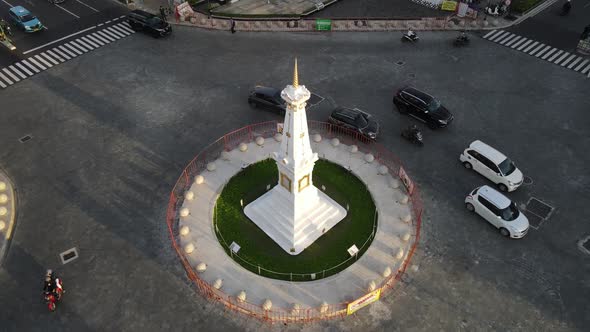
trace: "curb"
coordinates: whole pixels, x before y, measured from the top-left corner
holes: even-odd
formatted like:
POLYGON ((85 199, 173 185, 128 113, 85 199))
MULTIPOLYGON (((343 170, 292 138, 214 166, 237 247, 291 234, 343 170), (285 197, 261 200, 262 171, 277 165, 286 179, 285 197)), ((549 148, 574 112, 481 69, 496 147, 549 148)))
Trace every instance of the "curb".
POLYGON ((16 218, 16 190, 8 177, 2 169, 0 169, 0 265, 2 265, 3 260, 8 251, 13 231, 16 218))

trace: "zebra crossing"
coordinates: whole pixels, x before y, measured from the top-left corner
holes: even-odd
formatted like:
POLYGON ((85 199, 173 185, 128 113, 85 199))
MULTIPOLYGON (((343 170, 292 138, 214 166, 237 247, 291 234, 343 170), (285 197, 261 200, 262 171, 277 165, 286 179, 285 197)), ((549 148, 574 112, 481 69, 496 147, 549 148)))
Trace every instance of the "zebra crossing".
POLYGON ((590 76, 590 59, 570 53, 536 41, 509 32, 504 30, 492 30, 484 35, 483 38, 518 51, 523 52, 540 59, 551 62, 562 67, 590 76))
POLYGON ((77 57, 135 33, 128 23, 122 21, 116 22, 124 16, 96 25, 94 29, 89 29, 85 35, 71 37, 69 41, 63 43, 52 48, 48 48, 42 52, 34 55, 1 69, 0 70, 0 88, 4 89, 41 72, 77 57))

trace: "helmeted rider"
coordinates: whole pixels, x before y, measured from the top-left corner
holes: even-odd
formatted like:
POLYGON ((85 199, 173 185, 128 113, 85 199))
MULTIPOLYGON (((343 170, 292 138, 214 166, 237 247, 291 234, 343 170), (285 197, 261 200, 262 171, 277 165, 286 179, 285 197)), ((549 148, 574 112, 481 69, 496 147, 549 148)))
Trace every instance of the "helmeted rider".
POLYGON ((412 39, 416 37, 416 35, 411 28, 408 28, 407 35, 408 37, 412 38, 412 39))
POLYGON ((459 37, 459 40, 464 41, 468 40, 468 36, 467 36, 465 31, 461 31, 461 33, 459 37))
POLYGON ((45 276, 44 285, 43 291, 47 294, 53 294, 58 300, 60 297, 60 292, 63 292, 63 288, 59 279, 51 269, 48 269, 45 276))

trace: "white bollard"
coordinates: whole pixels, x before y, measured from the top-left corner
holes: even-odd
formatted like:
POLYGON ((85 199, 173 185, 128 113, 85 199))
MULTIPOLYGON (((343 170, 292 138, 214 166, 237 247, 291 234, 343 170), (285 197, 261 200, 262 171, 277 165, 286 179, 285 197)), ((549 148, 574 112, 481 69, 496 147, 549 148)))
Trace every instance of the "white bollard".
POLYGON ((317 143, 321 142, 322 138, 320 134, 315 134, 313 137, 313 141, 317 143))
POLYGON ((1 181, 0 182, 0 191, 2 191, 6 190, 7 185, 6 184, 5 182, 1 181))
POLYGON ((239 148, 240 151, 242 152, 246 152, 248 149, 248 145, 244 143, 240 143, 239 148))
POLYGON ((5 194, 0 194, 0 203, 2 204, 7 202, 8 200, 8 196, 5 194))
POLYGON ((190 191, 189 191, 185 194, 185 198, 190 201, 191 200, 195 199, 194 198, 194 192, 190 191))
POLYGON ((404 205, 408 203, 409 197, 407 195, 403 195, 401 199, 400 198, 400 203, 404 205))
POLYGON ((268 299, 266 299, 263 304, 262 307, 265 310, 270 310, 272 307, 272 302, 268 299))
POLYGON ((260 137, 257 137, 255 141, 258 146, 262 146, 264 145, 264 141, 265 141, 263 137, 262 136, 258 136, 260 137))
POLYGON ((214 288, 216 289, 220 289, 222 287, 223 283, 222 279, 218 279, 220 278, 216 279, 213 285, 214 288))
POLYGON ((390 276, 392 272, 391 268, 389 266, 385 268, 382 274, 384 278, 386 278, 390 276))
POLYGON ((371 292, 375 290, 376 288, 376 284, 372 279, 368 284, 367 290, 369 291, 367 292, 371 292))
POLYGON ((402 241, 406 242, 409 241, 410 237, 411 239, 411 235, 408 231, 407 233, 403 234, 401 238, 402 240, 402 241))
POLYGON ((393 178, 391 178, 389 183, 392 188, 395 189, 399 188, 400 184, 398 180, 393 178))
POLYGON ((199 185, 203 183, 204 181, 204 177, 201 175, 199 175, 195 177, 195 184, 199 185))
POLYGON ((291 314, 293 316, 295 316, 299 314, 300 309, 300 305, 298 303, 294 303, 292 307, 291 314))
POLYGON ((320 311, 322 314, 327 312, 327 311, 329 307, 327 303, 326 302, 322 302, 322 304, 320 306, 320 311))
POLYGON ((337 147, 340 143, 339 139, 338 138, 334 138, 331 140, 331 144, 333 147, 337 147))
POLYGON ((213 162, 211 162, 207 164, 207 170, 211 172, 215 171, 216 169, 216 164, 213 162))
POLYGON ((207 269, 207 265, 203 262, 199 263, 196 267, 197 272, 203 273, 201 272, 203 272, 207 269))
POLYGON ((180 228, 180 234, 181 236, 185 236, 189 234, 190 230, 188 226, 185 225, 180 228))
POLYGON ((237 296, 237 300, 240 302, 245 302, 246 300, 246 293, 243 289, 237 296))
POLYGON ((405 223, 410 223, 411 221, 411 214, 407 214, 400 219, 405 223))
POLYGON ((190 244, 185 245, 184 249, 185 253, 190 254, 195 250, 193 249, 195 249, 193 244, 192 243, 188 243, 190 244))
POLYGON ((187 217, 190 213, 189 209, 185 207, 180 210, 180 216, 183 217, 187 217))
POLYGON ((399 248, 397 251, 395 258, 399 260, 403 258, 404 254, 404 250, 403 248, 399 248))
POLYGON ((351 154, 352 153, 354 153, 358 152, 358 146, 356 145, 352 145, 350 149, 351 154))
POLYGON ((282 141, 282 136, 283 138, 282 134, 278 133, 277 132, 274 136, 275 141, 280 142, 282 141))
POLYGON ((371 163, 373 162, 375 158, 374 157, 371 153, 369 153, 365 155, 364 158, 367 163, 371 163))
POLYGON ((389 171, 387 166, 383 165, 381 165, 378 170, 378 172, 380 175, 384 175, 388 173, 388 171, 389 171))

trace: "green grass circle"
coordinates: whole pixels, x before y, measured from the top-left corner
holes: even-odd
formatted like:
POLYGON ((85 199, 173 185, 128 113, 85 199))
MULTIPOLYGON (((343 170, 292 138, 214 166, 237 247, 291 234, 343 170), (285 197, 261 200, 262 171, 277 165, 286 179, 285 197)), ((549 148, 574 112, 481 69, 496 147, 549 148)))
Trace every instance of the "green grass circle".
POLYGON ((377 213, 372 197, 363 182, 346 169, 334 163, 321 159, 316 162, 313 174, 314 185, 321 190, 325 185, 325 193, 348 210, 347 216, 329 231, 298 255, 293 256, 286 252, 244 214, 243 208, 266 192, 269 184, 271 189, 277 184, 278 176, 277 166, 274 160, 268 159, 249 166, 230 179, 223 189, 217 201, 214 216, 215 233, 226 252, 238 263, 248 270, 266 277, 284 280, 303 281, 316 280, 338 273, 356 261, 370 247, 377 225, 377 213), (347 251, 354 244, 360 249, 356 257, 351 257, 347 251), (241 247, 238 253, 230 253, 229 246, 233 241, 241 247), (312 278, 311 273, 317 274, 312 278))

